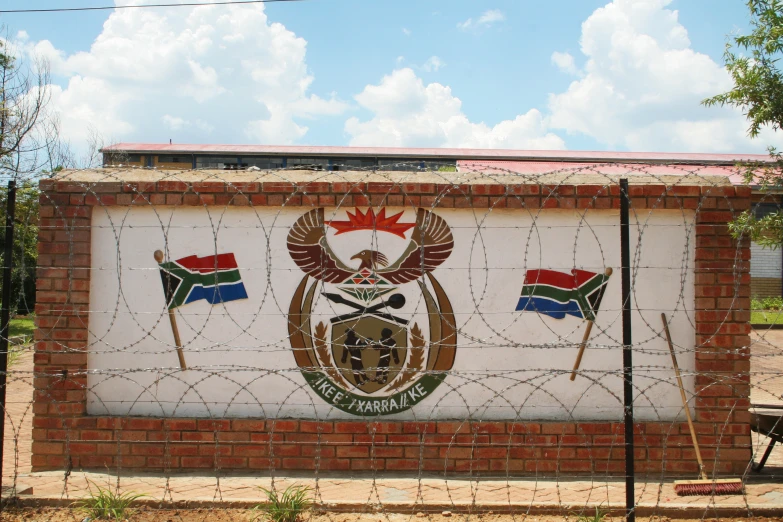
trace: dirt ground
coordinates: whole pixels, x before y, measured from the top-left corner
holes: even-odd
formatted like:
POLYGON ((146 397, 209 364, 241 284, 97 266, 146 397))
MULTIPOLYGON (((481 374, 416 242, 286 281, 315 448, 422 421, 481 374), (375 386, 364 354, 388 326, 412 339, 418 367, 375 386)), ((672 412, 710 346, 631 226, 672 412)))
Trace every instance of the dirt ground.
MULTIPOLYGON (((588 520, 580 519, 580 513, 574 513, 567 516, 511 514, 464 514, 456 513, 447 515, 419 513, 415 514, 378 513, 327 513, 309 514, 301 518, 301 522, 459 522, 468 520, 486 522, 592 522, 593 512, 587 512, 588 520)), ((247 509, 203 509, 181 510, 159 510, 142 508, 129 518, 129 522, 251 522, 257 514, 247 509)), ((8 510, 0 514, 0 521, 5 522, 63 522, 84 521, 84 515, 70 509, 40 508, 36 509, 8 510)), ((753 517, 741 518, 732 517, 720 519, 709 518, 691 519, 675 519, 680 522, 781 522, 782 518, 753 517)), ((669 517, 636 517, 637 522, 670 522, 669 517)), ((621 522, 625 518, 620 516, 605 516, 602 522, 621 522)))

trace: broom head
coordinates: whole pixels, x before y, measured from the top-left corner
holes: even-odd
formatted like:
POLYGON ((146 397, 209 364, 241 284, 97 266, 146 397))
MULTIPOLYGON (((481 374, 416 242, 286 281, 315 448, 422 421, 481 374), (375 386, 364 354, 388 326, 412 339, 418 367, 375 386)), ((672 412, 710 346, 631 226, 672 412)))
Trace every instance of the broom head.
POLYGON ((677 495, 684 496, 696 495, 701 496, 729 495, 740 494, 744 494, 744 488, 741 479, 721 479, 719 480, 702 480, 680 481, 675 481, 674 485, 674 489, 677 495))

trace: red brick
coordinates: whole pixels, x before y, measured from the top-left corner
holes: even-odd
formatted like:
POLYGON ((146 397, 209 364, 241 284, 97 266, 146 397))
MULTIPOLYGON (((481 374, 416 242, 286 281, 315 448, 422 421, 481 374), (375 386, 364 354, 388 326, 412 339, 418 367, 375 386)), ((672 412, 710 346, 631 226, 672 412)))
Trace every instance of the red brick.
POLYGON ((131 418, 129 419, 123 419, 123 429, 136 430, 146 430, 150 431, 155 430, 161 430, 163 427, 163 419, 151 419, 131 418))
POLYGON ((214 432, 182 432, 182 441, 199 442, 209 442, 214 441, 215 437, 214 432))
POLYGON ((182 444, 178 443, 169 445, 168 451, 170 455, 175 456, 195 456, 199 455, 199 446, 195 444, 182 444))
POLYGON ((167 180, 165 181, 158 181, 156 189, 160 192, 177 192, 182 193, 186 192, 189 188, 187 183, 180 181, 167 180))
POLYGON ((505 433, 506 427, 505 422, 479 422, 473 424, 472 429, 475 433, 494 434, 505 433))
POLYGON ((39 455, 64 455, 64 444, 60 442, 55 443, 53 442, 42 442, 34 441, 32 444, 32 453, 39 455))
POLYGON ((437 432, 440 433, 450 434, 463 433, 471 433, 471 426, 469 422, 442 421, 437 423, 437 432))
POLYGON ((212 468, 215 466, 215 462, 214 457, 195 457, 185 456, 181 458, 181 462, 182 468, 212 468))
POLYGON ((301 421, 300 420, 300 425, 299 430, 305 433, 333 433, 333 424, 329 422, 301 421))
POLYGON ((307 458, 282 458, 282 468, 290 470, 314 470, 316 467, 316 460, 307 458))
POLYGON ((336 447, 336 456, 339 458, 369 458, 370 454, 370 448, 367 446, 348 446, 344 447, 336 447))
POLYGON ((233 454, 237 456, 252 457, 265 457, 269 455, 269 446, 260 444, 251 444, 249 445, 238 445, 234 446, 233 450, 233 454))
POLYGON ((536 460, 532 461, 525 461, 525 470, 529 472, 553 472, 557 470, 557 461, 545 461, 536 460))
POLYGON ((298 431, 299 425, 298 421, 292 420, 271 420, 267 422, 266 427, 270 432, 293 432, 298 431))
POLYGON ((262 186, 262 191, 266 193, 293 193, 296 188, 293 183, 285 182, 264 182, 262 186))
POLYGON ((184 419, 164 419, 164 429, 175 431, 197 431, 197 424, 196 420, 184 419))
POLYGON ((414 459, 390 459, 386 461, 386 470, 419 470, 419 461, 414 459))
POLYGON ((263 432, 266 428, 266 421, 262 420, 234 419, 231 423, 232 430, 237 431, 259 432, 263 432))
POLYGON ((507 458, 509 454, 508 448, 504 447, 479 447, 475 449, 475 458, 507 458))
POLYGON ((322 458, 316 461, 318 469, 322 470, 333 471, 339 471, 351 469, 351 463, 355 462, 348 459, 322 458))
POLYGON ((355 421, 342 421, 340 422, 335 422, 334 427, 334 432, 338 434, 347 433, 369 433, 369 426, 367 422, 355 421))
POLYGON ((226 183, 221 181, 222 182, 214 182, 211 181, 207 182, 194 182, 192 185, 192 191, 199 193, 209 193, 226 192, 226 183))
POLYGON ((165 449, 165 444, 134 444, 132 447, 132 454, 135 455, 158 456, 164 455, 165 449))
POLYGON ((226 431, 230 429, 230 425, 231 421, 227 420, 203 419, 197 420, 198 431, 226 431))

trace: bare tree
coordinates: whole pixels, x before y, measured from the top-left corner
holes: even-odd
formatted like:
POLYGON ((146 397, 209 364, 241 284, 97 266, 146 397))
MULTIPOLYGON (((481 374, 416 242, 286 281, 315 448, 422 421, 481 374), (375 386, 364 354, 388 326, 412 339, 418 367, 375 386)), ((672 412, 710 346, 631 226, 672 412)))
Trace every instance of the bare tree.
POLYGON ((47 164, 52 143, 58 139, 57 135, 47 131, 44 121, 48 115, 46 110, 51 99, 50 80, 50 68, 47 61, 35 58, 23 60, 15 56, 9 41, 0 39, 0 175, 7 179, 15 179, 31 177, 41 171, 47 164))
MULTIPOLYGON (((0 36, 0 178, 3 182, 13 180, 17 183, 14 241, 12 247, 11 307, 14 312, 29 313, 34 308, 37 252, 39 190, 37 184, 37 178, 52 173, 62 166, 67 152, 61 145, 59 137, 59 121, 49 113, 51 97, 49 64, 45 60, 28 57, 14 46, 8 39, 0 36)), ((0 183, 0 215, 5 223, 4 211, 8 194, 4 183, 0 183)), ((0 239, 0 250, 4 248, 4 233, 0 239)), ((3 259, 3 266, 10 261, 3 259)))

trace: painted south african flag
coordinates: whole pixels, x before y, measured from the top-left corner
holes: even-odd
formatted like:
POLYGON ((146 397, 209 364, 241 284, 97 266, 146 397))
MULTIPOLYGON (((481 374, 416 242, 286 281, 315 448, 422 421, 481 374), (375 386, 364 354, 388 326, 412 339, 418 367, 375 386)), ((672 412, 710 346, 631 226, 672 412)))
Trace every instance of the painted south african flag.
POLYGON ((533 311, 559 319, 564 318, 566 314, 593 321, 597 313, 607 284, 609 279, 609 275, 574 269, 569 273, 550 270, 528 270, 516 311, 533 311))
POLYGON ((172 261, 159 264, 167 305, 171 309, 202 299, 214 304, 249 298, 241 278, 236 260, 233 252, 214 256, 199 257, 195 255, 172 261))

